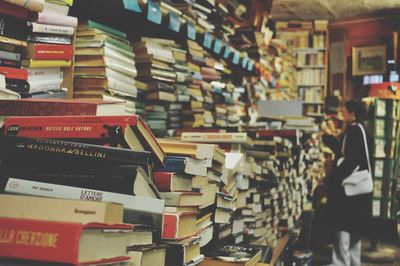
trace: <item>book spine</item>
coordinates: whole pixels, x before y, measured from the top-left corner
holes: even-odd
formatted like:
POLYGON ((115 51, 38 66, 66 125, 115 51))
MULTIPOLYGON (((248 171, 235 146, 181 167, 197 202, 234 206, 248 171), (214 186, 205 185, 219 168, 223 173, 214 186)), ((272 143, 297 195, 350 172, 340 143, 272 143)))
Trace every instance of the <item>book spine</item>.
POLYGON ((8 3, 4 1, 0 1, 0 12, 7 15, 16 17, 22 19, 27 20, 29 16, 29 10, 25 8, 8 3))
POLYGON ((43 11, 44 1, 38 0, 33 0, 29 1, 23 0, 4 0, 7 2, 11 3, 11 4, 23 7, 31 11, 35 12, 39 12, 43 11))
POLYGON ((7 59, 0 59, 0 66, 15 68, 19 68, 21 67, 21 63, 20 61, 16 61, 7 59))
POLYGON ((0 228, 2 233, 0 239, 0 256, 5 257, 10 257, 23 259, 78 264, 78 245, 83 228, 82 224, 43 221, 26 219, 0 218, 0 228))
POLYGON ((24 67, 33 68, 40 68, 67 67, 71 66, 72 61, 70 60, 37 60, 32 59, 28 60, 24 60, 23 59, 22 64, 24 67))
POLYGON ((26 41, 27 37, 28 29, 26 25, 26 21, 17 17, 10 16, 3 14, 0 13, 0 27, 1 25, 0 35, 7 37, 14 38, 18 40, 26 41))
POLYGON ((61 78, 57 78, 59 79, 49 79, 41 80, 29 81, 30 89, 29 87, 29 92, 33 93, 41 91, 45 91, 49 90, 60 89, 63 79, 61 78))
POLYGON ((6 79, 6 88, 13 91, 18 92, 29 92, 30 86, 30 85, 27 81, 23 80, 13 79, 6 79))
POLYGON ((38 80, 49 79, 53 79, 60 78, 62 77, 62 73, 61 68, 37 68, 33 69, 28 69, 28 81, 38 80))
POLYGON ((39 24, 34 22, 32 23, 31 24, 31 31, 34 33, 46 33, 50 34, 67 35, 71 36, 73 35, 75 30, 74 27, 64 26, 53 25, 39 24))
POLYGON ((178 238, 179 222, 179 216, 176 214, 168 213, 164 213, 163 217, 164 219, 164 224, 162 234, 162 238, 165 239, 176 239, 178 238))
POLYGON ((29 34, 27 38, 28 41, 31 42, 39 43, 58 44, 64 44, 66 45, 71 44, 71 39, 70 37, 62 36, 58 36, 52 35, 54 36, 48 35, 50 36, 45 35, 41 35, 29 34))
POLYGON ((72 45, 61 45, 39 44, 34 44, 33 43, 31 52, 29 53, 29 57, 33 59, 54 60, 68 60, 72 59, 73 55, 73 49, 72 45))
POLYGON ((18 61, 22 58, 21 57, 19 53, 17 53, 4 51, 0 51, 0 59, 5 59, 9 60, 18 61))
POLYGON ((6 77, 4 78, 23 80, 27 80, 28 76, 28 73, 26 69, 21 69, 6 67, 0 67, 0 73, 4 75, 6 77))
POLYGON ((43 139, 35 139, 12 136, 1 135, 0 138, 0 144, 3 152, 7 152, 7 156, 40 156, 52 158, 60 158, 68 160, 74 160, 72 159, 101 162, 134 164, 138 165, 147 166, 148 162, 149 152, 135 152, 131 150, 85 144, 63 141, 43 139))
POLYGON ((169 192, 171 191, 172 183, 173 173, 165 172, 154 172, 153 175, 153 179, 154 183, 160 192, 169 192))
POLYGON ((68 6, 56 4, 49 2, 46 1, 44 4, 44 8, 42 12, 47 13, 57 14, 65 16, 67 16, 69 11, 69 7, 68 6))
POLYGON ((75 17, 69 16, 65 16, 57 14, 47 13, 42 12, 38 13, 38 18, 36 22, 44 24, 47 24, 64 26, 76 27, 78 23, 78 19, 75 17))

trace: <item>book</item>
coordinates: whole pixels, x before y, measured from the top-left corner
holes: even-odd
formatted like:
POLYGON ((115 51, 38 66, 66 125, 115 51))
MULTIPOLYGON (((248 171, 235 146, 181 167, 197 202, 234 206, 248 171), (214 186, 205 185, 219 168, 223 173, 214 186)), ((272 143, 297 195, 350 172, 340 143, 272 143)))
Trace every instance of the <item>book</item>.
POLYGON ((207 176, 207 168, 206 163, 209 163, 209 161, 205 160, 192 159, 187 157, 171 156, 166 156, 164 161, 165 167, 161 168, 162 167, 155 169, 159 171, 170 172, 175 172, 179 174, 199 175, 203 176, 207 176))
POLYGON ((79 142, 92 142, 114 146, 119 144, 123 147, 128 147, 136 151, 151 151, 159 165, 163 165, 165 155, 162 148, 158 143, 153 134, 141 117, 136 115, 130 116, 83 116, 45 117, 13 117, 6 120, 4 125, 6 134, 16 135, 30 137, 44 138, 67 139, 79 142))
POLYGON ((46 44, 34 43, 29 43, 27 49, 27 51, 26 56, 31 59, 38 60, 71 60, 73 56, 73 46, 71 45, 46 44))
POLYGON ((104 259, 111 259, 126 256, 126 247, 130 236, 129 233, 132 230, 133 226, 127 224, 115 225, 109 225, 98 223, 88 223, 90 224, 45 221, 28 219, 8 218, 0 217, 0 227, 3 231, 0 246, 0 257, 15 258, 74 264, 79 264, 91 262, 93 264, 101 262, 104 259))
POLYGON ((41 197, 10 195, 1 194, 0 197, 0 204, 3 206, 13 206, 10 208, 0 208, 0 217, 44 220, 49 221, 72 222, 85 223, 96 222, 108 224, 115 224, 123 222, 123 205, 110 202, 100 202, 75 200, 53 199, 41 197))
POLYGON ((224 151, 214 144, 203 144, 184 142, 176 141, 174 140, 162 139, 157 140, 165 152, 170 155, 185 156, 191 157, 197 159, 208 159, 215 160, 221 163, 225 163, 224 151))
POLYGON ((54 116, 73 115, 118 115, 125 114, 125 105, 119 101, 92 101, 61 99, 33 99, 11 100, 0 99, 0 116, 43 116, 50 115, 54 116))
POLYGON ((23 7, 31 11, 35 12, 39 12, 43 11, 44 1, 45 0, 32 0, 28 3, 24 0, 5 0, 5 2, 11 3, 11 4, 23 7))
POLYGON ((25 20, 27 20, 29 16, 29 9, 20 6, 14 5, 16 4, 9 3, 5 1, 1 1, 0 4, 0 12, 7 15, 12 16, 25 20))
POLYGON ((163 239, 180 240, 192 236, 196 233, 196 213, 184 212, 179 214, 169 213, 164 213, 164 224, 162 237, 163 239))
POLYGON ((31 33, 42 33, 60 35, 66 35, 70 36, 74 35, 75 31, 75 28, 70 26, 51 25, 45 24, 41 24, 34 22, 28 22, 28 27, 31 33))
POLYGON ((216 244, 205 251, 205 260, 199 265, 216 266, 240 266, 238 265, 247 266, 253 266, 257 264, 261 259, 262 252, 261 248, 253 247, 250 245, 247 246, 243 245, 226 245, 216 244))
POLYGON ((38 13, 34 13, 32 17, 31 15, 31 20, 41 24, 57 25, 64 26, 76 27, 78 24, 78 19, 75 17, 57 14, 44 12, 40 12, 38 13))
MULTIPOLYGON (((4 188, 4 192, 7 193, 35 196, 68 199, 102 202, 115 202, 124 205, 123 221, 126 223, 137 224, 150 224, 155 230, 154 234, 157 239, 161 239, 162 215, 164 211, 164 200, 138 196, 134 196, 84 188, 59 185, 41 182, 12 178, 8 178, 7 182, 4 188)), ((146 244, 145 241, 141 241, 140 244, 146 244)))
POLYGON ((183 132, 181 136, 181 140, 191 142, 197 142, 220 143, 230 143, 247 144, 251 144, 251 140, 247 135, 247 133, 213 133, 203 132, 199 133, 195 132, 183 132))
POLYGON ((8 67, 0 66, 0 74, 2 74, 4 75, 6 79, 10 79, 27 80, 28 78, 28 73, 26 69, 20 69, 8 67))
POLYGON ((72 41, 71 36, 58 35, 54 35, 48 34, 39 33, 37 34, 28 34, 27 41, 28 39, 28 42, 40 43, 55 44, 61 44, 68 45, 72 43, 72 41))
POLYGON ((21 60, 22 67, 23 66, 27 68, 46 68, 63 67, 67 67, 71 66, 72 62, 71 60, 47 60, 49 59, 44 60, 28 59, 23 59, 25 60, 21 60))
POLYGON ((201 199, 202 193, 196 192, 191 192, 184 191, 180 192, 160 192, 161 197, 165 200, 166 207, 167 206, 177 206, 181 207, 194 206, 200 206, 202 202, 201 203, 201 199))
POLYGON ((57 14, 65 16, 67 16, 69 11, 69 7, 66 5, 62 5, 46 1, 44 4, 44 7, 42 12, 45 13, 57 14))
POLYGON ((131 262, 133 266, 134 265, 148 266, 159 265, 165 265, 166 247, 166 245, 158 244, 160 245, 153 244, 151 245, 141 245, 139 246, 137 245, 130 247, 127 248, 127 255, 131 257, 130 263, 131 262))
POLYGON ((0 35, 5 37, 12 38, 22 41, 26 41, 28 32, 28 29, 26 25, 26 20, 16 17, 0 13, 0 19, 2 22, 2 30, 0 33, 0 35))
POLYGON ((27 41, 23 40, 20 40, 3 36, 0 35, 0 44, 12 45, 20 47, 26 47, 27 45, 27 41))
POLYGON ((120 38, 127 39, 127 34, 123 32, 118 30, 99 23, 92 20, 86 20, 88 21, 80 22, 77 28, 77 32, 78 31, 93 29, 97 29, 112 35, 114 35, 120 38))
POLYGON ((167 245, 166 260, 166 265, 196 265, 205 258, 200 252, 200 237, 190 237, 179 241, 163 241, 169 245, 167 245))
POLYGON ((168 172, 153 172, 153 180, 155 185, 158 189, 161 192, 182 191, 191 191, 192 189, 192 176, 188 175, 179 175, 174 173, 168 172))

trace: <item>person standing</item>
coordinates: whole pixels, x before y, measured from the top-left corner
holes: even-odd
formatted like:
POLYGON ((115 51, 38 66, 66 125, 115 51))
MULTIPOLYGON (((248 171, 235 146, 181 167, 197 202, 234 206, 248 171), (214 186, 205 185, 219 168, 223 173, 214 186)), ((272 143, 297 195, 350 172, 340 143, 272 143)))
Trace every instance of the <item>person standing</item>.
MULTIPOLYGON (((347 101, 342 109, 343 119, 346 125, 343 133, 334 145, 332 145, 334 137, 330 135, 323 135, 324 142, 328 142, 333 146, 336 146, 337 155, 330 173, 327 179, 327 206, 329 214, 329 220, 335 232, 335 237, 334 246, 332 254, 332 265, 339 266, 361 266, 361 236, 368 232, 369 222, 371 215, 372 193, 354 196, 347 196, 342 185, 343 180, 357 170, 370 169, 367 158, 371 158, 372 145, 367 144, 370 142, 362 130, 365 132, 362 122, 366 112, 361 102, 353 101, 347 101), (366 150, 369 152, 368 157, 366 150)), ((370 166, 373 163, 369 162, 370 166)))

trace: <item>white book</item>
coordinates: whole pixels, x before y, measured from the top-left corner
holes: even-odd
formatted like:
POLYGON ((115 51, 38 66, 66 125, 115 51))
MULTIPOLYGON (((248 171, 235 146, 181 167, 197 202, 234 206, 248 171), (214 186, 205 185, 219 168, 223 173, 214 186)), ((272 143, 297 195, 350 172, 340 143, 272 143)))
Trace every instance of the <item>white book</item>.
POLYGON ((105 65, 109 68, 127 75, 131 77, 136 77, 137 73, 137 71, 134 63, 134 61, 132 65, 132 62, 129 63, 125 61, 121 61, 118 59, 112 57, 106 56, 104 58, 105 65))
POLYGON ((44 2, 44 8, 42 12, 45 13, 50 13, 62 15, 68 15, 69 9, 70 8, 66 5, 61 5, 49 2, 45 1, 47 2, 44 2))
POLYGON ((44 33, 62 35, 68 35, 70 36, 74 34, 76 28, 68 26, 48 25, 46 24, 41 24, 34 22, 32 22, 30 23, 31 27, 31 31, 34 33, 44 33))
MULTIPOLYGON (((147 223, 151 221, 155 227, 156 230, 161 230, 162 226, 162 215, 164 211, 165 200, 139 196, 134 196, 83 188, 60 185, 14 178, 9 177, 3 192, 7 193, 18 194, 67 199, 76 199, 92 201, 106 201, 124 204, 124 222, 133 223, 147 223)), ((156 233, 161 236, 161 231, 156 233)))
POLYGON ((125 64, 130 66, 135 67, 135 60, 132 58, 127 57, 126 55, 122 54, 114 49, 109 47, 111 46, 109 45, 108 45, 104 47, 104 56, 107 57, 124 62, 125 64))
POLYGON ((52 90, 56 89, 60 89, 63 81, 63 78, 53 78, 49 79, 45 78, 47 79, 42 79, 32 80, 28 81, 30 86, 29 92, 32 93, 42 91, 52 90))
POLYGON ((63 76, 63 72, 62 72, 60 67, 56 67, 52 68, 28 68, 28 82, 35 80, 51 79, 62 78, 63 76))
POLYGON ((120 79, 111 77, 107 77, 108 83, 108 87, 116 91, 124 93, 136 98, 137 96, 137 88, 136 88, 134 83, 127 83, 120 79))

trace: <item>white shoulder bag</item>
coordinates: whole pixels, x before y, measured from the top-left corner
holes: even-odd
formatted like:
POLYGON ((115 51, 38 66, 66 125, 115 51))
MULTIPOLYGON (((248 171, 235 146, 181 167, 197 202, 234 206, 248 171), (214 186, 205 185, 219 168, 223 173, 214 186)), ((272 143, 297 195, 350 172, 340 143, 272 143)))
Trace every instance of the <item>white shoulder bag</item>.
MULTIPOLYGON (((372 173, 370 164, 367 140, 366 134, 364 129, 362 125, 356 124, 360 127, 363 137, 366 155, 368 165, 368 169, 358 171, 359 165, 351 175, 347 177, 343 180, 342 185, 347 196, 353 196, 371 193, 373 190, 373 182, 371 173, 372 173)), ((344 153, 344 147, 346 140, 346 135, 343 143, 342 150, 343 155, 344 153)))

